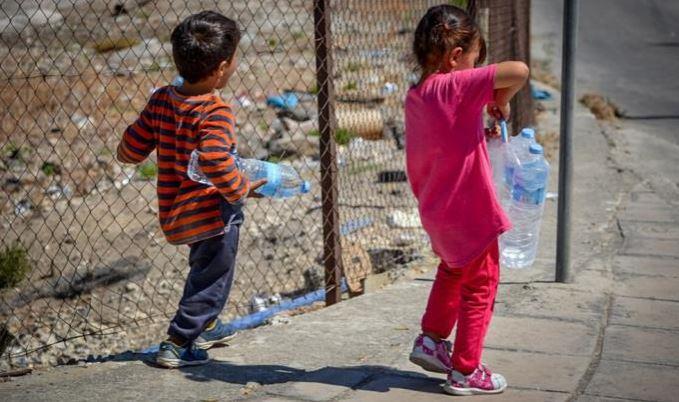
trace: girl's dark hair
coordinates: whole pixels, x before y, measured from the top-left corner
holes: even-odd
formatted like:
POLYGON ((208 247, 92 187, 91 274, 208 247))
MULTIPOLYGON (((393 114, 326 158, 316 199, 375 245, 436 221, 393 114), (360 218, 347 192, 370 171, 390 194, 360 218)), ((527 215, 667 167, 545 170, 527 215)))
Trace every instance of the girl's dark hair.
POLYGON ((484 62, 486 55, 486 45, 477 23, 463 10, 451 5, 438 5, 430 8, 419 22, 415 31, 413 45, 413 53, 422 73, 422 80, 439 69, 441 62, 446 54, 456 47, 461 47, 465 53, 469 51, 477 39, 480 46, 479 63, 484 62))
POLYGON ((188 17, 173 30, 171 38, 173 58, 179 74, 189 83, 194 83, 206 77, 216 69, 222 61, 230 61, 234 55, 240 39, 240 32, 236 22, 214 11, 204 11, 188 17))

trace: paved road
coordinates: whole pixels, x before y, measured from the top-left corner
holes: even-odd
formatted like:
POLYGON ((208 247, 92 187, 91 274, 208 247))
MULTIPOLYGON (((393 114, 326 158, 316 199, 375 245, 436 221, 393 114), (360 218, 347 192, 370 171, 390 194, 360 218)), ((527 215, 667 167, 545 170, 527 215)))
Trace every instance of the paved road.
MULTIPOLYGON (((580 1, 580 21, 576 71, 579 93, 594 90, 609 96, 629 117, 629 124, 679 145, 679 22, 679 1, 665 0, 598 0, 594 1, 580 1)), ((554 37, 558 45, 542 54, 550 59, 555 72, 560 73, 560 58, 561 2, 550 0, 533 0, 533 34, 554 37)), ((536 56, 542 56, 540 50, 536 56)))

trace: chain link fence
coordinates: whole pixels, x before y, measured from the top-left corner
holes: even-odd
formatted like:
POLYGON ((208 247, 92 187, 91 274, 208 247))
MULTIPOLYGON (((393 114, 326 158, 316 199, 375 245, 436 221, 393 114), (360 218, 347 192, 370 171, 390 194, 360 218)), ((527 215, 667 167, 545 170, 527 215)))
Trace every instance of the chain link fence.
MULTIPOLYGON (((409 56, 412 32, 427 8, 441 1, 367 0, 302 1, 132 0, 108 2, 96 0, 45 1, 13 0, 0 2, 0 315, 0 371, 31 365, 53 365, 143 348, 161 339, 180 298, 188 268, 188 247, 172 247, 165 240, 158 224, 154 158, 139 166, 120 165, 114 158, 115 148, 126 126, 133 121, 154 89, 170 83, 175 76, 169 39, 172 28, 188 15, 211 8, 237 20, 242 31, 237 72, 222 93, 236 113, 240 155, 293 165, 312 186, 311 194, 285 200, 263 199, 247 203, 233 291, 221 318, 228 321, 283 299, 296 297, 324 287, 339 301, 340 276, 345 277, 351 295, 361 293, 374 277, 392 278, 404 272, 403 267, 429 253, 403 169, 403 97, 415 77, 409 56), (279 99, 296 99, 294 108, 279 99)), ((469 3, 472 9, 489 9, 491 61, 519 53, 505 53, 502 31, 518 21, 515 4, 494 10, 494 0, 469 3), (507 22, 495 14, 512 14, 507 22)), ((520 12, 526 22, 529 7, 520 12)))

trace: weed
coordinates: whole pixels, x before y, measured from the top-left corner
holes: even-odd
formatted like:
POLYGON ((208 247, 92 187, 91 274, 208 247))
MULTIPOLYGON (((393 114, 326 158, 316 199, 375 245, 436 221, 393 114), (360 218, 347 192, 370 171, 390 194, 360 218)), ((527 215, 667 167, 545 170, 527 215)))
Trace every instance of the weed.
POLYGON ((156 177, 157 173, 157 167, 155 163, 151 161, 147 161, 137 167, 137 172, 140 179, 145 180, 150 180, 156 177))
POLYGON ((58 166, 51 162, 47 161, 42 164, 41 169, 43 173, 47 176, 52 176, 52 175, 60 173, 60 170, 58 166))
POLYGON ((15 242, 14 244, 6 246, 0 253, 0 289, 15 286, 23 280, 30 269, 30 265, 27 252, 23 246, 15 242))
POLYGON ((346 145, 350 142, 352 138, 356 137, 355 133, 345 128, 338 128, 335 134, 335 139, 337 144, 342 145, 346 145))
POLYGON ((359 71, 362 67, 362 64, 357 62, 349 62, 346 67, 347 71, 350 72, 355 72, 359 71))
POLYGON ((343 88, 345 91, 349 91, 356 90, 358 87, 357 83, 355 81, 351 81, 346 84, 345 85, 343 88))

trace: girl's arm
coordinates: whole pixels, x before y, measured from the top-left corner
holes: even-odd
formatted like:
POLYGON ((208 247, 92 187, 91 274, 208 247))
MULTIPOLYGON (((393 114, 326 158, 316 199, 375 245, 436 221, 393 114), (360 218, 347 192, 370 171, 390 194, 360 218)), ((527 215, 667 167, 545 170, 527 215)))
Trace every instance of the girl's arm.
POLYGON ((508 103, 518 91, 522 88, 529 76, 529 68, 525 63, 518 61, 505 61, 497 64, 496 69, 494 85, 495 93, 495 102, 505 120, 509 117, 509 108, 508 103))

